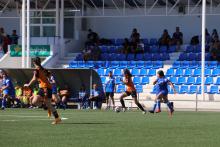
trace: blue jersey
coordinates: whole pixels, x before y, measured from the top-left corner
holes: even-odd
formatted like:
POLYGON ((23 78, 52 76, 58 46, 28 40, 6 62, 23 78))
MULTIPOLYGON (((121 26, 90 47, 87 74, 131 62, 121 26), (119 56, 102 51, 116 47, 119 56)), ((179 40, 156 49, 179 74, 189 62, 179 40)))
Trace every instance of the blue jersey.
POLYGON ((161 93, 165 95, 169 94, 168 93, 168 84, 170 81, 165 77, 161 78, 158 78, 157 81, 156 85, 157 93, 157 94, 161 93))
POLYGON ((107 77, 105 83, 105 92, 114 92, 115 88, 115 79, 112 77, 107 77))
POLYGON ((5 78, 7 79, 3 79, 2 87, 3 86, 9 86, 7 88, 3 90, 3 94, 6 94, 11 96, 15 96, 15 89, 13 84, 10 78, 5 78))

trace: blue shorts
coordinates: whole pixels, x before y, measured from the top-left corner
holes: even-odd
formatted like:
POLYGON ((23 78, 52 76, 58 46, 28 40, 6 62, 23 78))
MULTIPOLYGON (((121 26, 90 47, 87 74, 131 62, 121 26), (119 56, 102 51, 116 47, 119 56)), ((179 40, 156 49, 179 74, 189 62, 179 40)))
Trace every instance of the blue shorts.
POLYGON ((3 90, 3 94, 6 95, 10 96, 11 98, 15 98, 15 92, 11 91, 6 89, 7 90, 3 90))
POLYGON ((58 87, 54 86, 52 88, 52 94, 57 94, 58 93, 57 88, 58 87))
POLYGON ((157 95, 162 94, 165 96, 166 96, 168 95, 168 91, 166 90, 162 90, 158 92, 157 95))

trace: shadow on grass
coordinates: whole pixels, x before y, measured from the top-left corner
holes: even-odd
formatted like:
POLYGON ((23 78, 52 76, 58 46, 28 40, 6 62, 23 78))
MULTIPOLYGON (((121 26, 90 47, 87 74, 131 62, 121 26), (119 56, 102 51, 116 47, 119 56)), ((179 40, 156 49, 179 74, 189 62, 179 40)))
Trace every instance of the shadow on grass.
POLYGON ((115 124, 111 122, 107 123, 109 122, 64 122, 60 124, 63 125, 79 125, 77 124, 82 125, 104 125, 115 124))

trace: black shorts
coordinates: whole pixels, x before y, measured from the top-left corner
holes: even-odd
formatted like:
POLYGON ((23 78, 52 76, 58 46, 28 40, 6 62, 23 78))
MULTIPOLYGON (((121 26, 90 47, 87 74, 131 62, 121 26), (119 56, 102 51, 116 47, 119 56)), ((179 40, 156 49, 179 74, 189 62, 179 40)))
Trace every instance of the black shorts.
POLYGON ((137 92, 135 91, 130 92, 126 91, 125 94, 126 92, 127 96, 137 97, 137 92))
POLYGON ((38 92, 38 95, 42 97, 45 97, 46 94, 47 98, 51 99, 52 97, 52 89, 44 88, 46 89, 40 88, 38 92))
POLYGON ((114 92, 106 92, 105 94, 107 99, 110 97, 114 97, 114 92))

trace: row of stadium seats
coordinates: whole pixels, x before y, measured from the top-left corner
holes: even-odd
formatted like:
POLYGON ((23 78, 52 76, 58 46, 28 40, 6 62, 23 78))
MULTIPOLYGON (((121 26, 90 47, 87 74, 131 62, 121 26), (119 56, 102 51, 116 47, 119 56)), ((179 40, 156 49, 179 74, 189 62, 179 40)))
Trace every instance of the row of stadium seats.
MULTIPOLYGON (((188 68, 193 68, 191 69, 197 68, 201 68, 201 61, 175 61, 172 66, 172 68, 185 68, 183 69, 188 68)), ((206 68, 210 68, 214 69, 218 67, 220 67, 220 64, 216 61, 206 61, 205 64, 206 68)))
MULTIPOLYGON (((201 61, 201 53, 181 53, 178 60, 181 61, 201 61)), ((209 61, 210 59, 210 54, 208 53, 206 53, 205 57, 206 61, 209 61)))
MULTIPOLYGON (((144 38, 140 40, 142 41, 141 42, 147 45, 152 45, 150 46, 154 45, 157 45, 158 44, 158 40, 156 38, 146 39, 148 38, 144 38)), ((124 43, 124 39, 123 38, 119 38, 117 39, 108 39, 113 43, 111 44, 118 45, 122 45, 124 43)))
MULTIPOLYGON (((201 85, 201 77, 196 77, 198 78, 194 77, 187 77, 189 78, 183 77, 169 77, 169 80, 176 85, 184 85, 182 84, 187 85, 201 85)), ((216 80, 212 77, 206 77, 205 80, 205 84, 208 85, 214 84, 216 85, 220 85, 220 78, 219 76, 216 80)))
MULTIPOLYGON (((188 69, 190 68, 186 69, 177 69, 171 68, 167 70, 166 75, 167 76, 187 76, 185 77, 192 76, 201 76, 201 70, 200 68, 196 69, 188 69)), ((211 69, 207 68, 209 69, 205 69, 205 76, 212 76, 214 77, 219 75, 220 73, 220 69, 211 69)))
MULTIPOLYGON (((189 53, 200 53, 201 51, 201 45, 189 45, 185 48, 184 52, 189 53)), ((209 45, 206 45, 206 53, 208 51, 209 45)))
MULTIPOLYGON (((201 86, 197 86, 193 85, 189 86, 185 85, 183 86, 175 86, 175 89, 178 94, 201 94, 201 86)), ((219 86, 214 85, 207 88, 207 86, 204 87, 205 93, 212 94, 220 94, 219 90, 219 86)), ((125 85, 118 85, 116 88, 116 93, 121 93, 125 91, 126 89, 125 85)), ((143 85, 135 85, 136 88, 138 93, 142 93, 143 91, 143 85)), ((174 91, 173 90, 169 85, 168 90, 170 94, 174 94, 174 91)), ((154 94, 156 94, 157 90, 156 92, 156 87, 154 87, 151 93, 154 94)))
POLYGON ((86 61, 88 62, 80 61, 71 61, 69 65, 70 68, 118 68, 122 69, 127 68, 143 68, 148 69, 152 68, 154 69, 158 69, 163 67, 163 62, 161 61, 154 62, 148 61, 86 61))
MULTIPOLYGON (((148 53, 172 53, 176 51, 176 46, 170 46, 168 49, 167 46, 161 46, 160 48, 157 46, 144 46, 144 51, 148 53)), ((105 46, 99 46, 100 49, 102 53, 117 53, 122 51, 123 47, 124 46, 107 46, 103 45, 105 46)))
MULTIPOLYGON (((143 76, 145 77, 133 77, 133 81, 135 85, 144 85, 149 84, 150 81, 148 76, 143 76)), ((122 84, 121 79, 123 77, 115 77, 115 82, 118 86, 118 84, 122 84)), ((103 77, 101 77, 102 84, 105 84, 106 78, 104 75, 103 77)))
MULTIPOLYGON (((156 74, 156 69, 139 69, 133 68, 135 69, 130 69, 132 75, 135 76, 155 76, 156 74)), ((123 74, 123 70, 121 69, 116 68, 118 69, 108 69, 104 70, 103 68, 99 68, 98 70, 97 68, 97 73, 101 76, 108 75, 109 72, 112 71, 114 76, 122 76, 123 74)))
MULTIPOLYGON (((201 86, 192 85, 190 86, 185 85, 181 86, 179 86, 175 85, 175 90, 176 90, 178 94, 201 94, 201 86)), ((205 93, 212 94, 220 94, 219 90, 219 86, 213 85, 208 88, 206 85, 204 88, 205 93)), ((174 92, 171 88, 170 85, 168 88, 169 94, 174 94, 174 92)), ((154 87, 151 93, 154 94, 156 93, 156 87, 154 87)))

